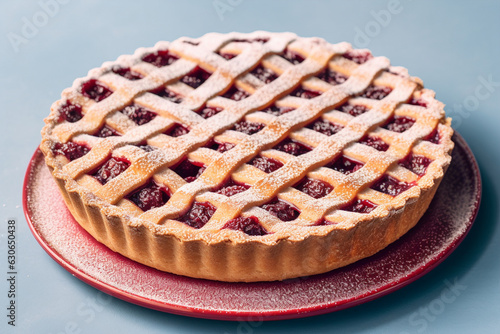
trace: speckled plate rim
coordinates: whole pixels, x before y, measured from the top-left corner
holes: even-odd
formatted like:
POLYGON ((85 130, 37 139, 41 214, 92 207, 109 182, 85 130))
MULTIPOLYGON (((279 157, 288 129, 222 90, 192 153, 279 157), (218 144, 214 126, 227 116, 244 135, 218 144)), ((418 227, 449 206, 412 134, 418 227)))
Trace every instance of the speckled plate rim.
MULTIPOLYGON (((461 135, 454 133, 455 149, 462 149, 473 174, 474 182, 473 196, 471 197, 474 207, 469 216, 463 218, 462 224, 465 228, 447 247, 435 253, 426 263, 403 276, 388 283, 377 287, 362 294, 350 296, 339 301, 312 306, 304 306, 298 305, 296 309, 247 311, 243 310, 239 311, 232 310, 228 311, 220 310, 215 310, 209 307, 201 308, 188 307, 184 305, 178 305, 149 298, 126 291, 102 281, 80 269, 51 247, 43 235, 37 230, 32 221, 32 213, 27 198, 34 163, 41 153, 39 149, 35 151, 28 165, 23 185, 23 208, 28 225, 36 240, 42 247, 56 262, 73 275, 88 284, 100 290, 117 298, 145 307, 168 313, 201 318, 238 321, 243 319, 264 321, 299 318, 328 313, 359 305, 386 295, 407 285, 421 277, 436 267, 454 251, 463 240, 472 226, 479 210, 482 191, 481 177, 477 162, 471 150, 461 135)), ((370 265, 370 258, 364 260, 364 265, 370 265)), ((350 266, 354 269, 358 263, 354 263, 350 266)), ((274 282, 271 284, 285 284, 282 282, 274 282)), ((82 234, 86 232, 82 228, 82 234)))

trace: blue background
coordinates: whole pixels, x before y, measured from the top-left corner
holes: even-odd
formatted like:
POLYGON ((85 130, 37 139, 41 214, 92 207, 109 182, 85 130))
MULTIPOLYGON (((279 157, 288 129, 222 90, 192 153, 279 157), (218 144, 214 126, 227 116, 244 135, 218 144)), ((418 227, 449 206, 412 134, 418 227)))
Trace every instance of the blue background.
POLYGON ((498 212, 500 181, 498 176, 500 131, 500 72, 498 64, 500 57, 500 3, 496 1, 399 1, 398 13, 382 16, 390 7, 390 1, 279 1, 221 0, 217 3, 229 4, 225 11, 218 13, 213 1, 71 1, 61 6, 44 23, 41 5, 36 1, 3 1, 0 5, 0 136, 5 145, 0 150, 0 219, 0 268, 7 273, 6 224, 8 218, 17 219, 18 263, 18 303, 17 326, 12 328, 6 324, 7 289, 6 278, 0 277, 0 333, 58 333, 71 332, 72 323, 83 333, 119 332, 124 333, 264 333, 323 332, 391 333, 498 333, 500 326, 500 260, 500 233, 497 226, 500 220, 498 212), (40 139, 39 133, 52 102, 58 99, 62 90, 71 85, 73 80, 107 60, 114 60, 121 54, 131 54, 137 47, 154 45, 158 40, 173 40, 183 35, 197 37, 211 31, 225 32, 234 31, 250 32, 254 30, 291 31, 301 36, 320 36, 331 42, 348 41, 359 47, 366 46, 376 55, 388 56, 393 64, 407 67, 411 74, 422 78, 426 86, 437 91, 437 98, 447 104, 447 113, 455 119, 454 126, 470 145, 480 165, 484 185, 483 200, 478 218, 468 237, 444 263, 423 278, 394 293, 363 305, 335 313, 303 319, 253 324, 196 319, 157 312, 106 296, 72 276, 50 258, 37 243, 28 229, 22 210, 22 182, 28 162, 40 139), (15 34, 22 36, 23 20, 33 21, 33 16, 41 20, 42 26, 15 48, 9 39, 15 34), (457 282, 462 289, 454 301, 438 309, 448 282, 457 282), (85 313, 92 300, 96 300, 96 311, 85 313), (482 80, 493 81, 495 85, 485 86, 482 80), (360 31, 367 35, 362 40, 360 31))

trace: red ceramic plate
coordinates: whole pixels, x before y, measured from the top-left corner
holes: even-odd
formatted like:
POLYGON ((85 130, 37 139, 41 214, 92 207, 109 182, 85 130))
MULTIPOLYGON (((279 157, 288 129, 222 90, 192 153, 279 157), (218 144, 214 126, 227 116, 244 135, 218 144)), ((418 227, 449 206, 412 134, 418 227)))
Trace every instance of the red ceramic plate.
POLYGON ((471 227, 478 211, 481 194, 481 182, 478 166, 468 146, 460 135, 455 135, 454 140, 456 144, 451 165, 426 214, 416 226, 399 240, 375 255, 346 267, 324 274, 278 282, 254 283, 228 283, 189 278, 159 271, 137 263, 114 252, 98 242, 78 225, 66 208, 39 150, 36 151, 27 169, 24 185, 23 200, 24 210, 30 229, 39 243, 50 256, 73 275, 98 289, 116 297, 139 305, 166 312, 196 317, 224 320, 273 320, 304 317, 335 311, 360 304, 382 296, 402 287, 427 273, 445 259, 461 242, 471 227))

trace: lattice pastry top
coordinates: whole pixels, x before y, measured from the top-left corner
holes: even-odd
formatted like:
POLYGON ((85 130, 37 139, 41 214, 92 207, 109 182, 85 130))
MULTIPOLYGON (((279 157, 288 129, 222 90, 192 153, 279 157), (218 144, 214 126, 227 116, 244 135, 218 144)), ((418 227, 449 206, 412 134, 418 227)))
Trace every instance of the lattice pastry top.
POLYGON ((43 130, 41 148, 75 218, 99 240, 135 259, 128 249, 122 252, 111 230, 116 219, 130 228, 157 236, 174 236, 178 242, 203 241, 205 245, 226 242, 274 245, 283 240, 298 242, 312 236, 326 236, 336 230, 346 231, 360 224, 391 216, 419 199, 422 193, 436 187, 450 161, 452 131, 444 113, 443 104, 434 99, 434 92, 424 88, 420 79, 409 76, 405 68, 390 66, 388 58, 372 56, 368 50, 353 50, 348 43, 330 44, 319 38, 301 38, 291 33, 259 32, 250 33, 208 34, 198 39, 181 38, 173 42, 159 42, 155 47, 138 49, 133 55, 121 56, 114 62, 107 62, 63 91, 61 100, 55 102, 43 130))

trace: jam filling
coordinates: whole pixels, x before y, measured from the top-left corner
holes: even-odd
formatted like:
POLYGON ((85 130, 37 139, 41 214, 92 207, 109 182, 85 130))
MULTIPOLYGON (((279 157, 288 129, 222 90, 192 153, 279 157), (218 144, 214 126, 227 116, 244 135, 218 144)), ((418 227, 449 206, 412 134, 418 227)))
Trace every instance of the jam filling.
POLYGON ((165 66, 170 65, 180 58, 172 54, 167 50, 161 50, 156 52, 145 55, 142 59, 145 62, 147 62, 157 67, 161 67, 165 66))
POLYGON ((360 140, 359 143, 372 147, 379 151, 387 151, 389 148, 389 144, 388 144, 381 139, 381 138, 373 136, 369 136, 367 135, 360 140))
POLYGON ((290 205, 284 201, 276 199, 271 202, 263 205, 261 207, 270 213, 278 218, 283 221, 290 221, 294 220, 299 216, 300 212, 294 207, 290 205))
POLYGON ((110 96, 113 92, 107 87, 105 85, 94 79, 92 79, 82 84, 81 89, 81 93, 88 98, 89 98, 97 102, 99 102, 105 99, 110 96))
POLYGON ((306 89, 301 86, 300 86, 294 90, 290 95, 295 96, 300 98, 309 99, 316 97, 322 94, 321 93, 321 92, 314 91, 306 89))
POLYGON ((424 156, 414 154, 410 153, 409 155, 400 161, 399 160, 399 165, 411 171, 416 174, 416 175, 421 176, 425 175, 427 168, 432 161, 428 158, 424 156))
POLYGON ((98 180, 101 184, 105 184, 122 173, 130 166, 130 162, 126 159, 122 158, 116 158, 112 157, 103 164, 92 176, 98 180))
POLYGON ((176 123, 176 124, 164 133, 165 134, 172 137, 178 137, 186 134, 189 133, 189 129, 185 127, 182 125, 176 123))
POLYGON ((263 129, 265 126, 265 124, 253 122, 243 121, 240 122, 235 124, 233 128, 233 130, 244 133, 248 135, 251 135, 256 133, 263 129))
POLYGON ((320 226, 335 225, 336 223, 331 222, 325 219, 322 219, 320 220, 315 224, 312 226, 320 226))
POLYGON ((295 108, 291 107, 279 107, 273 104, 273 105, 270 106, 262 110, 262 111, 275 116, 280 116, 291 111, 295 110, 295 108))
POLYGON ((219 151, 217 152, 223 153, 230 150, 231 149, 235 146, 235 144, 226 142, 220 143, 216 141, 214 141, 209 147, 214 150, 219 151))
POLYGON ((222 96, 226 98, 231 99, 237 101, 243 100, 244 99, 251 95, 245 91, 238 88, 233 84, 229 90, 225 92, 222 96))
POLYGON ((131 201, 138 206, 141 210, 146 211, 163 206, 170 198, 167 189, 164 187, 159 185, 151 179, 145 185, 133 192, 128 196, 126 198, 131 201))
POLYGON ((60 116, 59 121, 61 121, 65 120, 71 123, 77 122, 79 120, 83 117, 82 110, 81 106, 77 104, 73 104, 69 101, 67 101, 59 108, 60 116))
POLYGON ((355 62, 358 64, 362 64, 369 60, 373 57, 371 53, 367 51, 363 52, 357 51, 352 50, 347 52, 342 55, 345 58, 355 62))
POLYGON ((341 210, 353 212, 366 214, 369 213, 374 210, 377 206, 377 205, 372 202, 368 200, 364 200, 357 198, 356 199, 352 201, 346 205, 341 208, 341 210))
POLYGON ((247 217, 240 217, 242 216, 229 220, 223 227, 223 229, 227 229, 238 230, 243 232, 248 235, 253 236, 263 236, 269 233, 260 225, 258 218, 253 216, 247 217))
POLYGON ((425 140, 435 144, 439 144, 440 142, 440 136, 438 131, 436 127, 426 138, 425 136, 424 140, 425 140))
POLYGON ((295 65, 302 63, 305 59, 300 55, 297 53, 292 51, 287 48, 281 56, 287 60, 291 63, 295 65))
POLYGON ((384 98, 392 92, 392 88, 385 86, 378 86, 370 85, 361 95, 361 96, 366 98, 380 100, 384 98))
POLYGON ((284 165, 280 162, 274 159, 261 156, 256 157, 250 161, 250 164, 259 169, 267 173, 270 173, 275 171, 283 166, 284 165))
POLYGON ((160 88, 150 92, 154 94, 164 98, 174 103, 180 103, 183 101, 183 97, 180 95, 172 91, 165 87, 160 88))
POLYGON ((399 133, 402 133, 406 131, 412 127, 415 122, 415 119, 409 117, 396 115, 392 118, 391 118, 385 126, 382 126, 388 130, 399 133))
POLYGON ((135 104, 134 104, 127 106, 122 110, 120 112, 127 116, 138 125, 142 125, 147 123, 149 122, 157 116, 157 114, 145 108, 135 104))
POLYGON ((343 155, 332 163, 326 166, 327 167, 333 169, 346 175, 348 175, 355 172, 360 169, 364 166, 364 164, 358 161, 348 158, 347 157, 343 155))
POLYGON ((343 126, 336 124, 330 122, 322 119, 320 119, 310 124, 306 127, 308 128, 321 133, 325 135, 330 136, 338 132, 342 129, 343 129, 343 126))
POLYGON ((308 152, 312 150, 311 149, 305 145, 298 142, 289 138, 284 140, 275 146, 274 149, 290 154, 295 156, 299 156, 308 152))
POLYGON ((363 114, 369 110, 368 108, 362 105, 354 105, 347 103, 343 105, 340 108, 341 111, 349 114, 352 116, 356 117, 363 114))
POLYGON ((211 75, 212 74, 208 72, 198 66, 180 80, 181 81, 186 84, 193 88, 197 88, 205 82, 211 75))
POLYGON ((207 119, 217 114, 223 110, 223 109, 218 107, 214 107, 204 106, 199 112, 200 116, 201 116, 206 119, 207 119))
POLYGON ((275 80, 277 77, 276 73, 275 73, 271 70, 262 66, 261 64, 254 69, 250 72, 260 80, 267 84, 275 80))
POLYGON ((208 202, 194 202, 192 207, 182 216, 178 220, 194 228, 198 229, 204 226, 210 219, 216 210, 215 206, 208 202))
POLYGON ((317 179, 305 178, 297 184, 294 188, 305 193, 306 194, 316 199, 321 198, 329 194, 334 188, 328 183, 317 179))
POLYGON ((400 181, 393 177, 388 175, 383 175, 377 182, 376 180, 375 184, 370 188, 375 190, 392 196, 396 196, 400 194, 410 188, 414 186, 414 184, 410 184, 402 181, 400 181))
POLYGON ((130 69, 131 68, 126 68, 118 66, 113 66, 112 70, 114 73, 119 75, 129 80, 133 81, 138 80, 143 78, 142 74, 141 74, 130 69))
POLYGON ((230 197, 237 194, 242 192, 250 188, 250 186, 246 184, 237 182, 230 178, 216 193, 224 195, 228 197, 230 197))
POLYGON ((94 135, 101 138, 104 138, 114 136, 119 136, 119 134, 114 130, 106 125, 105 125, 94 135))
POLYGON ((221 53, 217 52, 217 54, 218 54, 227 60, 230 60, 237 56, 237 54, 225 53, 221 53))
POLYGON ((414 98, 412 97, 408 102, 408 104, 413 105, 420 106, 426 108, 427 108, 428 105, 427 102, 422 99, 418 98, 414 98))
POLYGON ((332 70, 328 68, 327 68, 317 75, 318 78, 332 85, 336 85, 344 83, 348 78, 348 77, 344 75, 332 70))
POLYGON ((187 159, 184 159, 178 166, 173 169, 173 171, 183 178, 188 183, 192 182, 198 178, 203 172, 206 168, 206 166, 200 163, 196 163, 191 161, 187 159))
POLYGON ((90 150, 90 148, 83 144, 79 144, 74 142, 68 142, 64 144, 58 143, 54 143, 52 150, 55 155, 64 155, 68 160, 72 161, 81 157, 88 153, 90 150))

